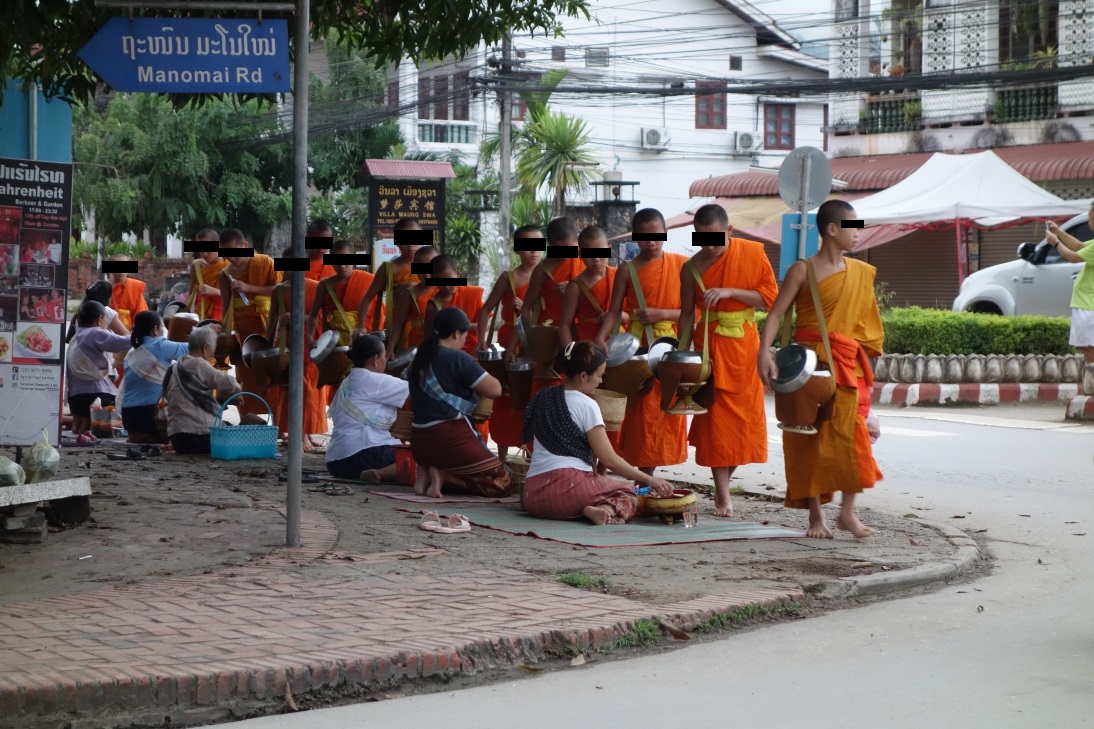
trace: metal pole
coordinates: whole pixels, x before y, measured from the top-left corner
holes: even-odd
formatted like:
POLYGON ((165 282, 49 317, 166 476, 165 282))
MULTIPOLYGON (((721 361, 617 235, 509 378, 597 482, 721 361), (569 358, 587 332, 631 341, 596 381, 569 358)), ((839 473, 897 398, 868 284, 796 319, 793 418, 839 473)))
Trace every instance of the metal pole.
POLYGON ((38 88, 37 84, 30 84, 29 88, 28 103, 28 159, 33 160, 38 160, 38 88))
MULTIPOLYGON (((798 261, 807 258, 808 214, 806 199, 808 182, 810 178, 811 166, 811 156, 807 154, 804 156, 799 187, 799 197, 798 201, 800 221, 798 261)), ((818 230, 818 249, 820 244, 818 230)))
MULTIPOLYGON (((305 273, 294 270, 291 274, 291 298, 289 386, 285 391, 288 398, 288 445, 286 511, 286 546, 300 547, 303 415, 305 273)), ((294 35, 293 139, 292 238, 292 257, 303 258, 306 254, 304 244, 307 223, 308 143, 308 88, 309 76, 308 63, 310 16, 310 0, 298 0, 296 23, 294 35)))
MULTIPOLYGON (((511 257, 509 253, 510 247, 511 211, 511 192, 509 183, 511 160, 512 98, 510 91, 499 91, 501 116, 499 134, 500 138, 499 163, 499 229, 501 240, 502 254, 500 258, 500 270, 505 271, 510 269, 511 257)), ((510 36, 506 32, 502 47, 502 73, 507 74, 511 67, 511 45, 510 36)))

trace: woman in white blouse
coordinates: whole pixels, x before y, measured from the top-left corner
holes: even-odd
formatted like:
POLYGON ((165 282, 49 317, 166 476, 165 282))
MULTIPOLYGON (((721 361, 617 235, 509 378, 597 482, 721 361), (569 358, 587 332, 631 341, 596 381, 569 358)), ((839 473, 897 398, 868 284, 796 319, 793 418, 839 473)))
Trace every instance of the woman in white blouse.
POLYGON ((354 339, 348 354, 354 366, 339 388, 329 409, 333 425, 332 435, 326 451, 326 463, 329 473, 337 478, 356 479, 371 483, 394 480, 396 473, 394 446, 401 442, 388 432, 395 419, 397 409, 407 401, 409 394, 408 382, 384 373, 387 359, 383 342, 373 335, 362 335, 354 339))

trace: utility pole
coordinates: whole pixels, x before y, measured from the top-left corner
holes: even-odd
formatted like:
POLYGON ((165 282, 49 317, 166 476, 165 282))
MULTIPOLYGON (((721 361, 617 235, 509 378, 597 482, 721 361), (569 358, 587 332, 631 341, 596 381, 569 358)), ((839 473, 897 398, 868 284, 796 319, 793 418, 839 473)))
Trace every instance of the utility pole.
MULTIPOLYGON (((499 134, 500 138, 499 193, 499 224, 502 253, 500 257, 500 267, 502 271, 510 270, 511 257, 509 253, 511 220, 511 191, 510 186, 512 107, 511 91, 503 90, 499 92, 501 116, 499 134)), ((502 45, 501 73, 503 77, 503 86, 510 84, 508 77, 511 70, 511 36, 506 32, 502 45)))
MULTIPOLYGON (((288 432, 286 514, 286 546, 300 547, 303 423, 304 334, 305 278, 304 271, 291 271, 291 311, 289 331, 289 381, 295 385, 285 389, 288 400, 288 432)), ((306 257, 305 243, 308 203, 308 108, 310 9, 310 0, 297 0, 296 23, 294 33, 293 132, 293 162, 291 255, 297 259, 306 257)))

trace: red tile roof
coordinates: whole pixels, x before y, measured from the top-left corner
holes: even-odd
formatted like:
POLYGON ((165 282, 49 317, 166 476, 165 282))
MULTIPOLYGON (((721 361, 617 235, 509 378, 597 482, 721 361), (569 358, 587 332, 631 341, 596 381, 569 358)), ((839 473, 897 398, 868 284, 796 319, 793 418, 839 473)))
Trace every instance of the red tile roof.
MULTIPOLYGON (((1046 145, 1034 145, 994 149, 996 154, 1023 175, 1034 182, 1065 180, 1081 180, 1094 178, 1094 141, 1046 145)), ((831 163, 834 178, 849 183, 844 192, 877 191, 891 186, 908 177, 931 157, 930 153, 885 155, 832 158, 831 163)), ((777 175, 772 173, 750 171, 697 180, 691 184, 688 197, 745 197, 778 195, 777 175)))
POLYGON ((360 171, 364 176, 376 178, 429 179, 441 179, 452 178, 456 176, 449 162, 431 161, 390 160, 369 159, 364 162, 360 171))

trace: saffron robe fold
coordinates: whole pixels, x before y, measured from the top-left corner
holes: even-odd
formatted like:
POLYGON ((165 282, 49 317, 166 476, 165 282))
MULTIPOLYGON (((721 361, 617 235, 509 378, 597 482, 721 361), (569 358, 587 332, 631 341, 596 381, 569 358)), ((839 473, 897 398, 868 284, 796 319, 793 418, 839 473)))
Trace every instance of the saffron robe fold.
MULTIPOLYGON (((787 490, 785 505, 792 508, 808 508, 808 498, 819 498, 822 503, 830 502, 837 491, 857 493, 873 486, 883 476, 873 456, 865 419, 869 410, 872 373, 866 358, 881 354, 884 332, 873 288, 876 268, 860 261, 845 257, 846 270, 819 280, 818 288, 836 364, 832 369, 838 381, 832 418, 819 426, 817 435, 805 435, 782 432, 787 490)), ((804 285, 795 302, 797 310, 797 341, 814 349, 820 362, 828 362, 820 340, 818 319, 809 289, 804 285)))
MULTIPOLYGON (((211 319, 222 320, 223 314, 223 299, 219 296, 206 296, 198 291, 194 298, 194 307, 190 310, 199 316, 200 320, 211 319)), ((209 265, 198 259, 194 261, 193 268, 198 286, 203 284, 217 288, 219 275, 230 263, 222 258, 209 265)))
POLYGON ((602 310, 607 312, 610 308, 612 289, 618 269, 611 267, 606 267, 604 276, 588 289, 600 306, 600 310, 595 309, 583 292, 579 296, 572 330, 575 341, 593 341, 598 333, 600 325, 599 316, 602 310))
MULTIPOLYGON (((250 335, 257 334, 265 336, 270 309, 270 296, 247 295, 249 303, 244 304, 238 293, 234 293, 231 299, 232 327, 240 344, 250 335)), ((277 285, 281 280, 281 274, 275 270, 273 259, 267 255, 255 253, 243 274, 235 278, 245 283, 257 286, 268 286, 277 285)), ((257 383, 249 368, 244 364, 241 360, 231 362, 235 367, 236 378, 243 392, 256 392, 257 383)), ((236 401, 241 416, 247 414, 266 415, 266 411, 260 402, 253 398, 244 397, 236 401)), ((278 393, 275 389, 267 392, 267 403, 276 414, 278 393)), ((228 276, 228 269, 221 272, 228 276)))
POLYGON ((579 258, 568 258, 562 260, 555 270, 549 273, 543 268, 544 273, 548 273, 548 277, 544 282, 540 296, 540 312, 537 320, 530 323, 534 324, 548 324, 556 326, 561 317, 562 307, 562 296, 558 291, 557 286, 571 281, 585 270, 584 262, 579 258))
POLYGON ((305 279, 309 280, 318 281, 336 274, 333 267, 324 263, 322 257, 316 259, 309 259, 309 269, 305 274, 305 279))
MULTIPOLYGON (((318 388, 318 367, 312 362, 309 350, 305 347, 304 360, 303 406, 303 430, 304 435, 321 434, 328 432, 327 415, 327 387, 318 388)), ((279 317, 281 313, 288 313, 292 311, 292 295, 288 288, 281 285, 274 292, 271 316, 279 317)), ((280 433, 287 433, 289 429, 288 400, 288 393, 286 388, 277 388, 280 392, 277 398, 276 420, 280 433)), ((311 279, 305 278, 305 311, 310 311, 318 289, 318 283, 311 279)), ((278 331, 278 337, 288 335, 288 328, 278 331)), ((313 338, 320 333, 319 325, 312 334, 313 338)))
MULTIPOLYGON (((515 409, 511 407, 508 395, 494 400, 492 413, 488 422, 491 437, 498 446, 507 448, 520 446, 522 436, 524 409, 515 409)), ((515 298, 511 286, 507 283, 501 299, 498 318, 503 322, 497 330, 497 342, 504 344, 509 342, 519 312, 514 311, 513 306, 514 298, 524 299, 529 285, 519 286, 516 290, 515 298)), ((489 333, 483 333, 484 337, 489 333)))
POLYGON ((149 309, 143 295, 147 285, 141 280, 128 277, 122 284, 114 284, 111 300, 111 307, 117 311, 119 319, 127 329, 132 330, 135 317, 139 313, 149 309))
MULTIPOLYGON (((722 299, 712 307, 709 326, 704 328, 702 315, 706 309, 702 291, 686 271, 691 280, 699 310, 696 314, 694 350, 701 351, 705 337, 711 337, 709 347, 715 391, 714 403, 707 413, 693 416, 688 442, 696 448, 696 464, 709 467, 725 467, 767 462, 767 428, 763 386, 757 372, 756 361, 759 349, 759 336, 752 308, 736 299, 722 299), (738 313, 733 317, 722 316, 725 321, 741 319, 739 329, 719 324, 717 312, 738 313)), ((766 308, 770 308, 778 292, 777 282, 762 244, 750 240, 731 238, 726 249, 702 275, 705 288, 733 288, 758 291, 766 308)))
MULTIPOLYGON (((628 403, 619 437, 619 453, 628 463, 639 468, 652 468, 682 463, 687 460, 687 429, 685 416, 665 413, 660 406, 661 394, 660 383, 655 380, 650 392, 628 403)), ((680 270, 688 258, 678 254, 664 253, 660 259, 653 260, 637 272, 649 308, 680 309, 680 270)), ((629 286, 623 303, 627 311, 634 311, 639 307, 633 286, 629 286)), ((648 346, 644 330, 641 336, 643 346, 648 346)), ((676 322, 671 322, 671 329, 676 337, 676 322)), ((620 275, 630 276, 624 270, 620 275)))
MULTIPOLYGON (((348 346, 352 343, 353 334, 357 324, 357 312, 361 301, 374 279, 373 274, 355 269, 345 281, 329 280, 332 292, 342 305, 346 315, 344 319, 329 295, 325 298, 322 308, 322 324, 324 329, 337 331, 339 335, 339 346, 348 346)), ((386 310, 380 298, 376 297, 370 304, 366 319, 367 323, 373 321, 377 305, 381 308, 381 328, 383 327, 386 310)))

